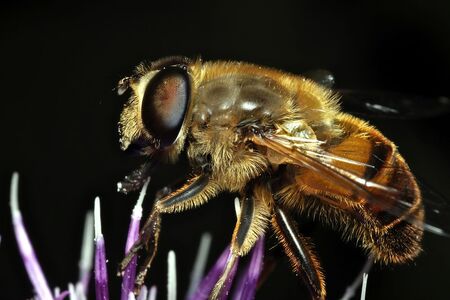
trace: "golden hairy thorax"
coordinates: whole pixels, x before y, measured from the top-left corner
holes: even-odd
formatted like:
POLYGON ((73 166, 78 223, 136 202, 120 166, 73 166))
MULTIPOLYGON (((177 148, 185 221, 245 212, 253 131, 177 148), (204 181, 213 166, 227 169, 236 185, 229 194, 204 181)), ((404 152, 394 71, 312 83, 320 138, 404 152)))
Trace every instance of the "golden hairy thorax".
POLYGON ((305 78, 249 64, 229 62, 211 62, 213 63, 195 64, 190 68, 193 80, 192 109, 189 133, 192 137, 188 153, 191 158, 200 155, 211 155, 214 169, 219 181, 223 183, 225 189, 236 191, 242 188, 248 181, 266 171, 271 161, 261 154, 248 147, 238 129, 243 122, 254 122, 271 126, 276 124, 284 127, 289 131, 300 137, 334 141, 341 133, 341 129, 335 121, 338 114, 337 99, 334 94, 311 81, 305 78))
POLYGON ((201 64, 195 64, 190 68, 193 80, 193 117, 192 122, 207 122, 211 125, 220 125, 221 121, 235 127, 241 120, 256 119, 262 120, 269 119, 274 122, 293 118, 297 119, 301 118, 318 128, 322 126, 325 131, 333 126, 332 122, 337 112, 337 97, 330 91, 305 78, 271 69, 243 63, 233 62, 209 62, 201 64), (225 119, 215 118, 206 120, 207 114, 205 108, 212 114, 220 115, 225 119))

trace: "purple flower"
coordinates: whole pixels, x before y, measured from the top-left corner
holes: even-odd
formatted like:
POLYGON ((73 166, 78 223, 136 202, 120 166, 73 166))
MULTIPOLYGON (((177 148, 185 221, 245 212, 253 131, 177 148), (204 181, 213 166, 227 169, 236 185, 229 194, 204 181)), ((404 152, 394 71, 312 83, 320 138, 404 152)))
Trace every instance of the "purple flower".
POLYGON ((101 229, 100 206, 100 200, 98 197, 95 199, 94 212, 94 219, 95 243, 96 247, 95 254, 95 274, 96 296, 96 300, 109 300, 108 281, 106 262, 106 255, 105 244, 103 236, 101 229))
MULTIPOLYGON (((138 238, 139 236, 139 231, 140 223, 142 216, 142 204, 145 197, 147 188, 150 181, 150 177, 145 183, 142 189, 137 202, 133 210, 129 227, 127 239, 125 247, 125 254, 128 252, 138 238)), ((135 279, 136 275, 137 257, 133 257, 133 258, 124 271, 122 283, 121 288, 121 300, 128 300, 129 294, 133 292, 135 279)))
MULTIPOLYGON (((93 259, 95 263, 95 288, 97 300, 109 300, 109 290, 105 241, 101 230, 100 199, 95 198, 94 213, 89 212, 86 217, 81 258, 79 264, 79 278, 75 284, 69 283, 66 290, 60 291, 58 287, 52 293, 30 241, 23 222, 18 203, 18 173, 13 173, 11 187, 11 199, 10 203, 14 229, 20 253, 29 277, 35 291, 35 298, 42 300, 52 299, 61 300, 69 297, 74 300, 82 300, 87 299, 88 286, 91 276, 93 259)), ((205 233, 202 237, 191 276, 190 288, 185 299, 207 299, 216 283, 224 272, 226 272, 224 284, 219 293, 218 299, 227 299, 233 286, 233 282, 238 266, 238 258, 234 259, 228 247, 224 251, 205 278, 201 280, 204 271, 211 242, 211 234, 205 233), (224 271, 230 259, 233 259, 230 270, 224 271)), ((262 268, 264 238, 261 238, 252 251, 250 262, 241 275, 234 292, 233 299, 253 299, 256 289, 256 283, 262 268)), ((133 293, 134 283, 136 275, 136 257, 131 262, 124 271, 121 289, 121 300, 156 300, 157 289, 154 285, 149 290, 145 285, 137 296, 133 293)), ((125 254, 139 237, 139 228, 142 215, 142 204, 149 181, 147 179, 132 213, 125 248, 125 254)), ((176 300, 177 291, 176 257, 174 252, 170 251, 168 255, 168 272, 167 287, 169 300, 176 300)))
POLYGON ((14 173, 11 181, 10 204, 14 231, 20 253, 28 275, 35 291, 35 298, 40 300, 55 299, 59 300, 69 296, 71 299, 80 300, 86 299, 86 292, 88 288, 89 279, 92 268, 92 252, 93 254, 92 239, 93 235, 92 231, 92 213, 88 213, 86 218, 82 251, 79 267, 80 271, 79 280, 76 284, 69 283, 67 290, 60 292, 59 288, 55 288, 55 292, 52 293, 38 260, 24 225, 18 202, 18 185, 19 177, 18 173, 14 173))
POLYGON ((225 268, 228 258, 230 255, 230 250, 228 246, 223 252, 219 258, 205 277, 200 283, 198 287, 195 292, 187 298, 188 300, 203 299, 207 299, 211 292, 215 284, 219 279, 225 268))
POLYGON ((10 204, 11 211, 14 230, 20 253, 30 280, 35 290, 37 297, 42 300, 53 299, 53 295, 50 289, 41 267, 38 261, 30 240, 25 229, 18 203, 18 185, 19 177, 18 173, 14 173, 12 177, 10 195, 11 195, 10 204))
POLYGON ((254 299, 258 280, 262 270, 264 254, 264 237, 261 237, 256 243, 252 251, 251 259, 247 266, 238 283, 233 295, 233 299, 251 300, 254 299))

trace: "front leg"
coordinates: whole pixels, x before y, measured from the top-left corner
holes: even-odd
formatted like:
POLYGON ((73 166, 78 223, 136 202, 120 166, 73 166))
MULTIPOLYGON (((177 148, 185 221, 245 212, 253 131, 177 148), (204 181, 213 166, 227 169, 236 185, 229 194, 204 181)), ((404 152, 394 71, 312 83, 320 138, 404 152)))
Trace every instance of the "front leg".
POLYGON ((196 207, 206 203, 208 199, 213 197, 218 193, 219 189, 216 183, 210 180, 208 172, 195 176, 190 179, 179 189, 159 199, 155 199, 151 213, 141 230, 139 239, 135 243, 120 264, 119 268, 122 272, 129 263, 133 257, 137 255, 138 251, 145 247, 148 253, 144 263, 140 268, 135 282, 137 291, 143 285, 146 274, 156 254, 158 245, 161 223, 161 213, 169 213, 178 212, 196 207))
POLYGON ((129 175, 125 176, 124 180, 117 183, 117 191, 126 194, 133 191, 139 190, 150 175, 154 168, 156 164, 156 159, 152 159, 146 162, 139 166, 140 167, 129 174, 129 175))

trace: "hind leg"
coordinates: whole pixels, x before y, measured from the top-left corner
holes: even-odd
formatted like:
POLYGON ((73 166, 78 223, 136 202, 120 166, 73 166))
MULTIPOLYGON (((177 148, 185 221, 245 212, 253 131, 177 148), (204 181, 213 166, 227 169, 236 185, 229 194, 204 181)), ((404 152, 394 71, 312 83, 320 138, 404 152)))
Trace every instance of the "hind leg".
POLYGON ((325 282, 318 259, 317 259, 310 241, 298 231, 296 224, 285 210, 279 206, 275 206, 272 221, 272 226, 276 235, 289 259, 293 267, 295 273, 301 276, 308 288, 313 299, 325 299, 326 293, 325 286, 325 282))

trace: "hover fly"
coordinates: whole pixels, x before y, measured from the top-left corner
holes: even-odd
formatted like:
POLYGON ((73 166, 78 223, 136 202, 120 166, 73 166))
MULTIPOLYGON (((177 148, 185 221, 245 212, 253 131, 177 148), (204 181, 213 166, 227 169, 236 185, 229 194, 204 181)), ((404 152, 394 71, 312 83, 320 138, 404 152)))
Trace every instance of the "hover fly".
MULTIPOLYGON (((316 80, 246 63, 222 61, 208 62, 180 57, 167 57, 149 64, 139 64, 134 74, 121 80, 118 87, 120 94, 131 88, 131 96, 120 117, 119 128, 122 149, 135 149, 147 158, 147 162, 118 185, 123 192, 138 189, 158 161, 175 162, 184 150, 187 154, 193 174, 180 189, 165 193, 154 202, 152 211, 141 231, 139 239, 121 264, 122 270, 141 248, 147 248, 148 256, 136 280, 136 286, 141 286, 157 250, 162 214, 179 212, 202 205, 223 191, 234 192, 240 195, 241 212, 231 239, 232 258, 210 297, 214 300, 220 292, 227 274, 237 257, 246 255, 261 235, 272 229, 289 259, 295 272, 301 276, 314 299, 324 299, 326 294, 324 277, 317 257, 308 239, 297 227, 290 214, 301 213, 314 217, 340 231, 345 238, 354 240, 376 260, 386 264, 400 264, 413 260, 420 252, 424 228, 440 233, 440 229, 424 223, 424 209, 421 192, 414 176, 393 142, 366 122, 340 110, 339 96, 330 89, 325 76, 314 74, 309 76, 316 80)), ((387 110, 375 104, 366 108, 387 113, 398 113, 395 109, 387 110)))

